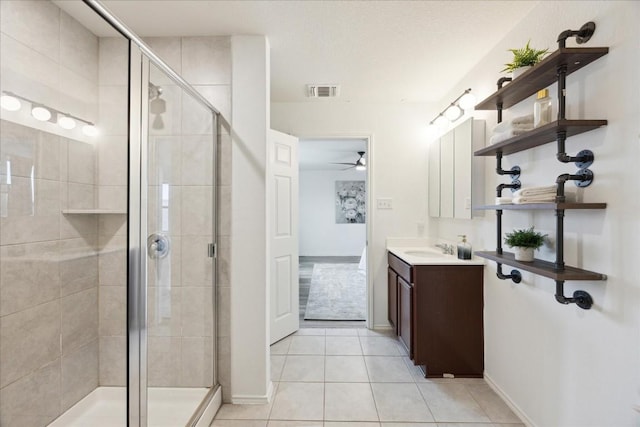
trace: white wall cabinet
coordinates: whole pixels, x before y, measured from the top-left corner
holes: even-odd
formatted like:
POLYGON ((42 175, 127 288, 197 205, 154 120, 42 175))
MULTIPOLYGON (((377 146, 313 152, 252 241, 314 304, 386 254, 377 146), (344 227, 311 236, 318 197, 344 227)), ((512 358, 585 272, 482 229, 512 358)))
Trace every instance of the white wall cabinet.
MULTIPOLYGON (((484 177, 483 162, 473 156, 473 152, 484 147, 485 143, 485 121, 469 118, 456 127, 445 134, 438 140, 433 142, 429 150, 429 216, 434 217, 464 219, 472 219, 472 206, 483 204, 484 177)), ((482 210, 477 213, 482 214, 482 210)))

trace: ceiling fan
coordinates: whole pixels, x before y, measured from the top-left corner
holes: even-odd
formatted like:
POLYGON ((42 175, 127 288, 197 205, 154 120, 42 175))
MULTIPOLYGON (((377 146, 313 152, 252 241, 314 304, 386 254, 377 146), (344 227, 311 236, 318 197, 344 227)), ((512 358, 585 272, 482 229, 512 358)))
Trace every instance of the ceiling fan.
POLYGON ((363 151, 358 151, 357 153, 359 156, 355 163, 333 163, 331 164, 344 165, 349 165, 349 167, 342 170, 347 170, 352 168, 356 168, 356 170, 361 171, 367 170, 366 169, 366 161, 364 158, 365 152, 363 151))

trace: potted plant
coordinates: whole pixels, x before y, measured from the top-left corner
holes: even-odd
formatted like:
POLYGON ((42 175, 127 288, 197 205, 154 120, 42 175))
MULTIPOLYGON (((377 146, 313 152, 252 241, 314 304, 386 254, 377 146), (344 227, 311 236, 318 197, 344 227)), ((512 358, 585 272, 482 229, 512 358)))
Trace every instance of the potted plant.
POLYGON ((528 229, 516 230, 506 234, 504 240, 508 246, 514 248, 515 256, 515 260, 530 262, 534 260, 533 252, 544 244, 544 240, 547 235, 536 232, 533 226, 528 229))
POLYGON ((524 72, 525 70, 541 61, 548 52, 548 49, 538 50, 530 47, 530 39, 524 48, 516 49, 509 49, 509 51, 513 53, 513 61, 505 64, 505 68, 501 72, 511 72, 514 79, 524 72))

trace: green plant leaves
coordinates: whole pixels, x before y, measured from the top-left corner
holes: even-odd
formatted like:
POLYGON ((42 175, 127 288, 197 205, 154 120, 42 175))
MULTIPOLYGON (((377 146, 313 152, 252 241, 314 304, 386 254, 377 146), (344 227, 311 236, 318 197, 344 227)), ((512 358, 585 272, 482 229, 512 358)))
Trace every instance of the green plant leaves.
POLYGON ((510 247, 528 247, 536 249, 544 244, 544 238, 548 235, 539 233, 534 231, 533 225, 530 229, 515 230, 510 233, 505 234, 504 242, 510 247))
POLYGON ((510 63, 506 63, 504 69, 500 72, 510 72, 521 67, 532 66, 541 61, 548 52, 548 48, 543 50, 534 49, 530 47, 530 39, 524 47, 519 49, 507 49, 514 54, 513 61, 510 63))

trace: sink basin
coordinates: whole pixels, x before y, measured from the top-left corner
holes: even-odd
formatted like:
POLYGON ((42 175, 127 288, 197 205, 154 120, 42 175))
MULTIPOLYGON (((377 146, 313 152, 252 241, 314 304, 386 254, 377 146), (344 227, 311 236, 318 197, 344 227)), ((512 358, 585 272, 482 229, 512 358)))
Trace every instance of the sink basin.
POLYGON ((410 250, 403 252, 407 255, 420 257, 427 258, 442 258, 446 257, 446 255, 439 253, 431 251, 421 250, 410 250))

